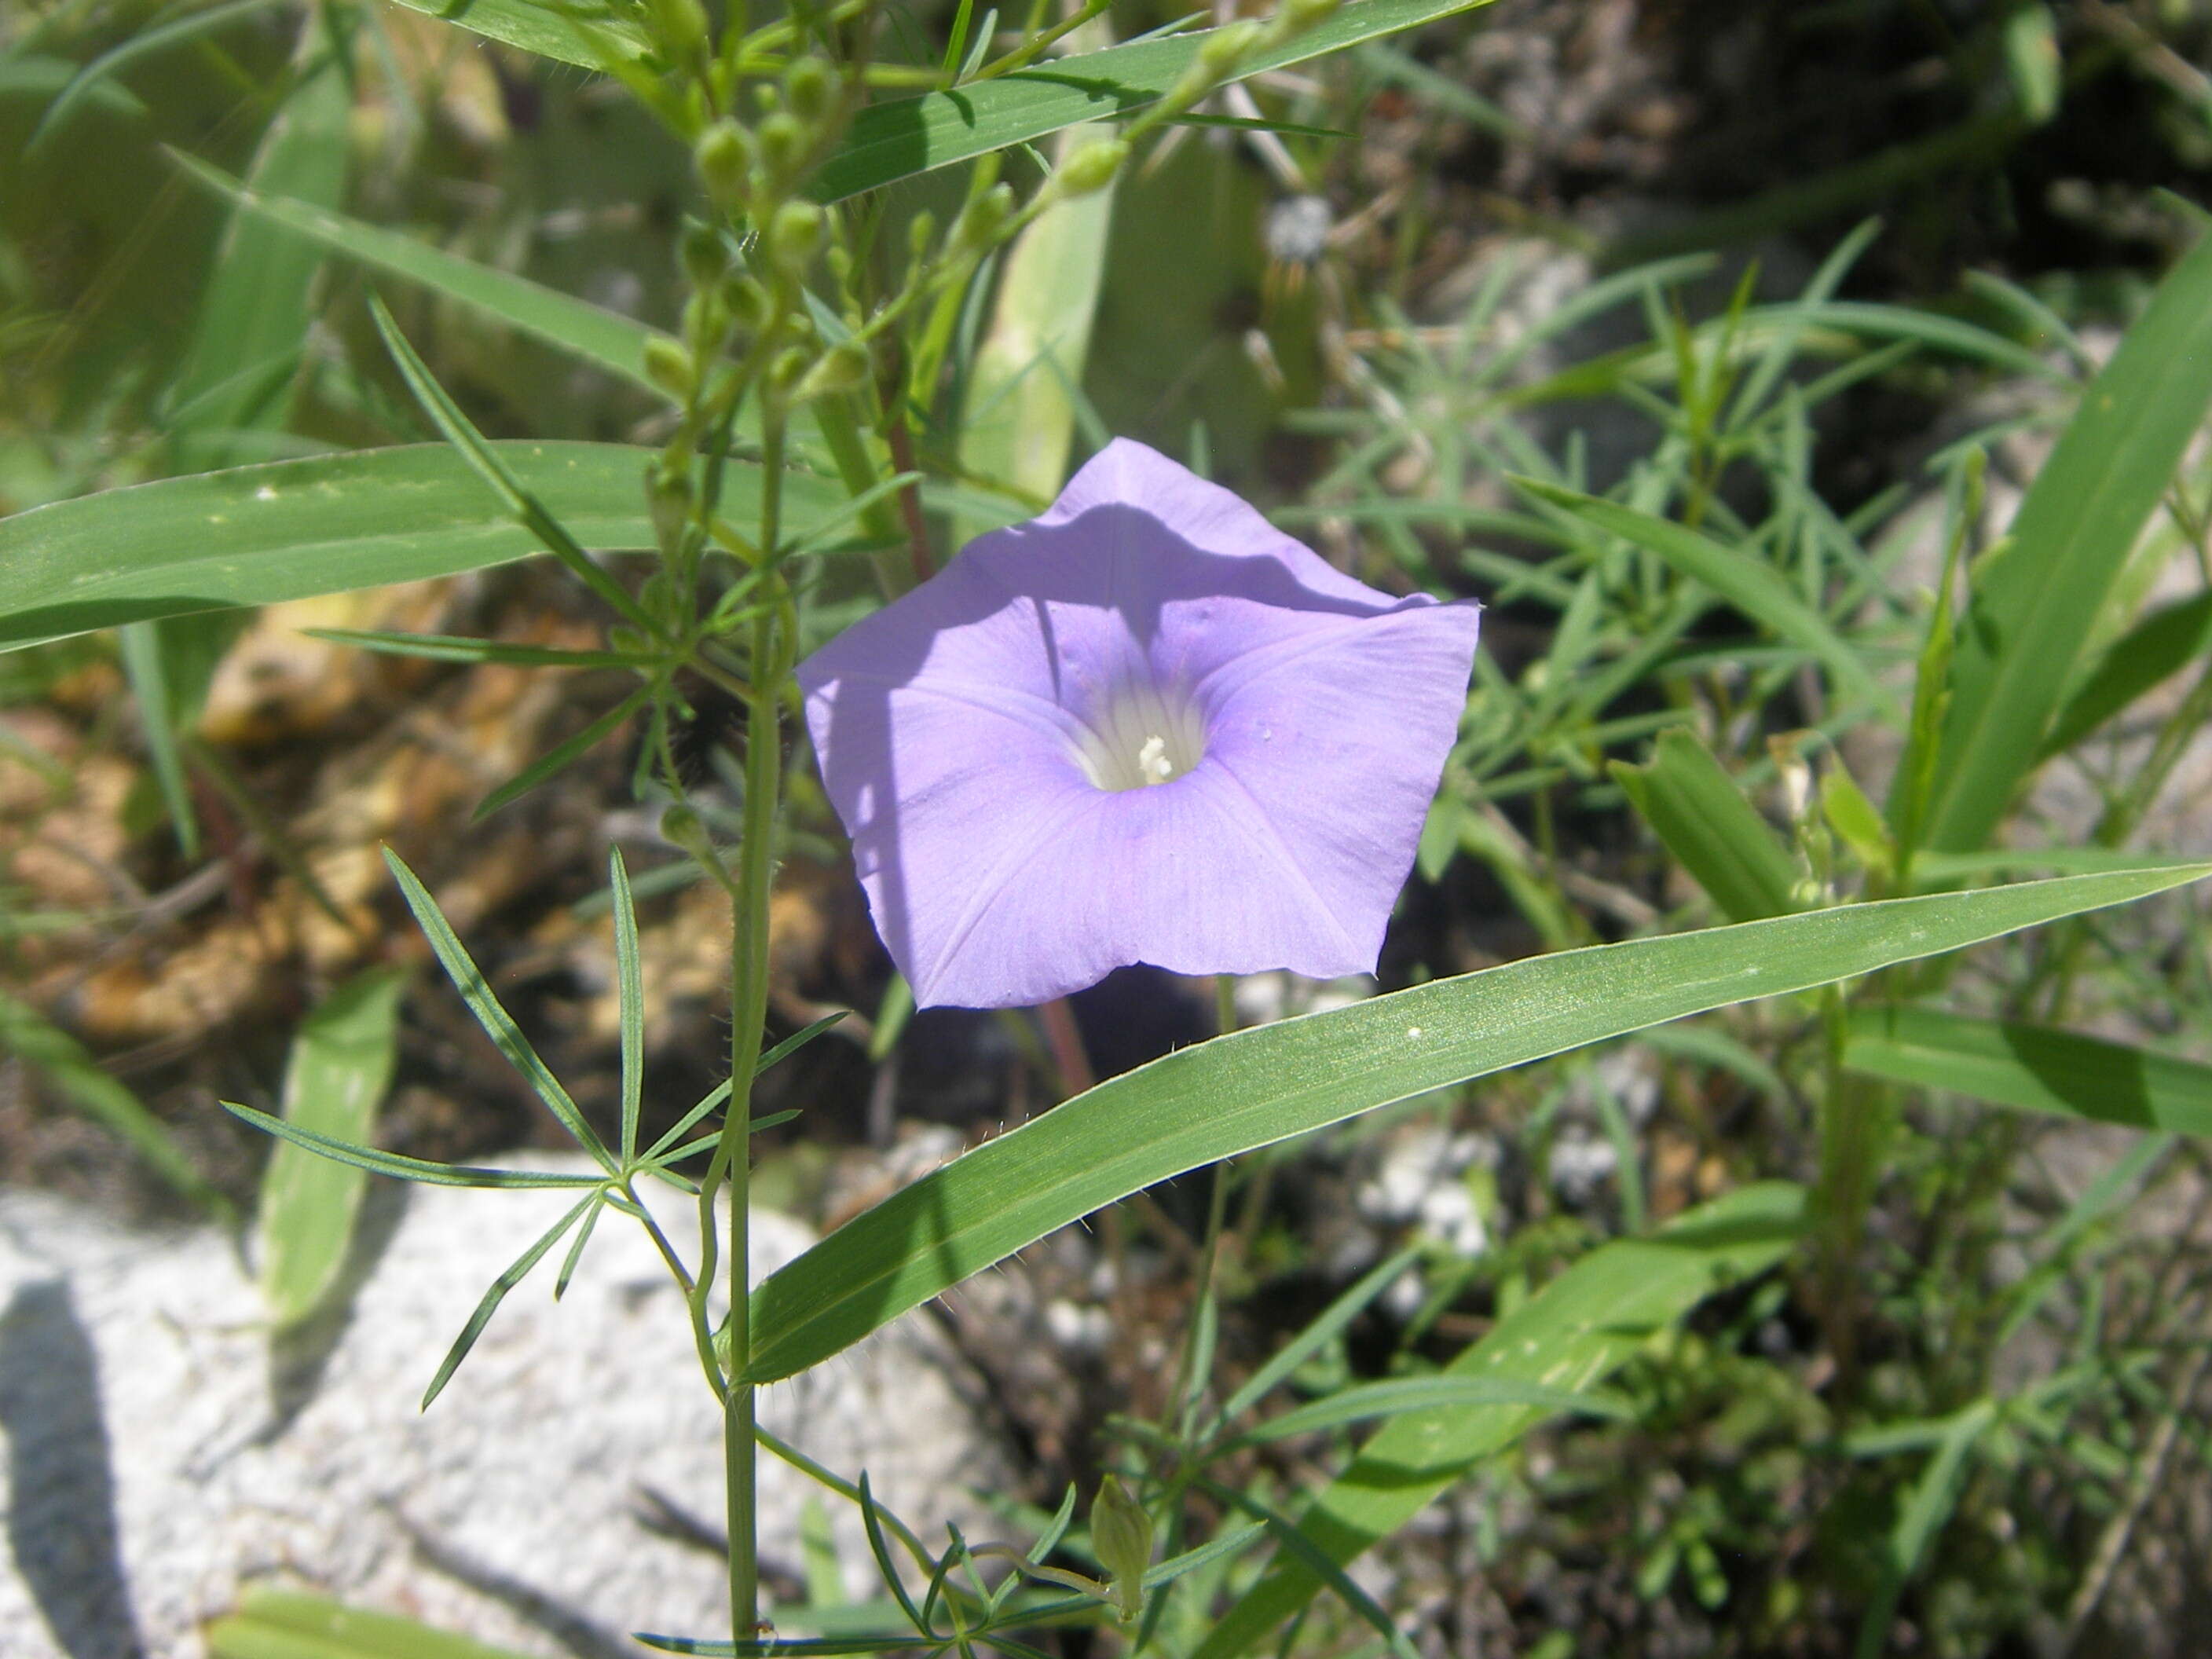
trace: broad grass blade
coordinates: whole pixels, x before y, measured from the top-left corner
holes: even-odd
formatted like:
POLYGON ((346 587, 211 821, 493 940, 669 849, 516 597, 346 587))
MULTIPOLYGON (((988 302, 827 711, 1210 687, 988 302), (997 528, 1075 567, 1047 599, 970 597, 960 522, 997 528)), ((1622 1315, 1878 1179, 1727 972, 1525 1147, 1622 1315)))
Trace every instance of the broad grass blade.
POLYGON ((1848 906, 1681 935, 1643 939, 1534 957, 1208 1042, 1106 1082, 920 1180, 848 1223, 764 1281, 753 1293, 751 1381, 768 1382, 810 1367, 971 1274, 1105 1205, 1173 1176, 1417 1094, 1728 1004, 1806 989, 2180 885, 2212 872, 2198 867, 2063 878, 1991 890, 1848 906))
POLYGON ((1694 734, 1679 728, 1661 735, 1651 760, 1640 767, 1614 763, 1611 774, 1668 849, 1732 921, 1789 914, 1798 907, 1794 893, 1799 872, 1792 858, 1735 781, 1694 734))
MULTIPOLYGON (((0 649, 141 620, 283 600, 468 571, 533 556, 544 550, 450 446, 432 443, 264 465, 114 489, 0 519, 0 649)), ((648 549, 655 543, 641 482, 656 452, 626 446, 508 441, 488 446, 514 477, 587 548, 648 549)), ((787 473, 783 491, 785 521, 803 528, 842 505, 832 485, 804 474, 787 473)), ((738 517, 757 510, 759 468, 734 459, 725 466, 724 512, 738 517)))
POLYGON ((2104 652, 2055 719, 2037 757, 2039 762, 2067 751, 2174 673, 2212 654, 2212 592, 2205 592, 2160 610, 2142 619, 2104 652))
POLYGON ((75 1105, 122 1139, 172 1188, 218 1219, 229 1220, 234 1213, 229 1201, 204 1179, 183 1154, 162 1122, 129 1088, 102 1069, 76 1039, 43 1018, 31 1006, 0 992, 0 1052, 11 1054, 41 1073, 75 1105))
POLYGON ((1904 1006, 1856 1009, 1851 1015, 1843 1064, 1855 1073, 1936 1091, 1955 1091, 1996 1104, 2148 1129, 2212 1135, 2212 1066, 2060 1030, 1904 1006))
MULTIPOLYGON (((1683 1216, 1650 1237, 1609 1243, 1576 1264, 1452 1362, 1450 1376, 1528 1383, 1576 1394, 1590 1389, 1639 1347, 1650 1333, 1671 1324, 1718 1287, 1768 1269, 1790 1249, 1801 1230, 1804 1194, 1796 1185, 1770 1182, 1746 1188, 1683 1216)), ((1541 1405, 1490 1404, 1436 1409, 1397 1419, 1370 1439, 1349 1468, 1314 1498, 1297 1525, 1310 1550, 1340 1567, 1407 1522, 1469 1467, 1509 1446, 1549 1413, 1541 1405)), ((1226 1659, 1250 1650, 1310 1601, 1323 1583, 1307 1559, 1285 1553, 1230 1610, 1196 1650, 1193 1659, 1226 1659)))
POLYGON ((657 331, 623 315, 518 276, 463 258, 401 233, 353 219, 256 180, 250 186, 194 158, 178 154, 173 158, 190 177, 236 203, 241 215, 260 221, 263 235, 293 250, 313 244, 390 275, 414 282, 658 394, 644 368, 644 349, 657 331))
MULTIPOLYGON (((1197 59, 1204 31, 1139 41, 1041 64, 954 89, 873 105, 856 116, 839 148, 807 186, 815 199, 830 203, 923 172, 1042 137, 1080 123, 1133 116, 1165 94, 1197 59)), ((1268 52, 1256 53, 1238 64, 1236 79, 1305 61, 1472 9, 1487 0, 1359 0, 1317 27, 1268 52)))
POLYGON ((1441 1407, 1479 1406, 1515 1406, 1534 1407, 1547 1413, 1588 1415, 1621 1420, 1631 1414, 1624 1402, 1607 1395, 1562 1389, 1516 1379, 1441 1376, 1395 1379, 1352 1387, 1266 1420, 1237 1437, 1234 1444, 1273 1441, 1329 1428, 1441 1407))
POLYGON ((458 6, 450 0, 394 0, 397 3, 531 53, 587 70, 602 70, 611 63, 642 63, 652 56, 652 46, 635 9, 617 0, 561 0, 561 3, 546 3, 542 0, 470 0, 458 6))
POLYGON ((1938 851, 1970 851, 1985 844, 2036 760, 2092 628, 2212 401, 2212 236, 2205 236, 2169 275, 2095 380, 2018 509, 2005 552, 1976 576, 1952 664, 1950 701, 1942 732, 1925 843, 1938 851))
MULTIPOLYGON (((399 1012, 404 981, 397 971, 374 969, 339 986, 307 1017, 293 1042, 285 1077, 283 1106, 286 1121, 337 1140, 367 1142, 374 1138, 376 1117, 396 1066, 399 1012)), ((273 1319, 279 1328, 296 1322, 315 1310, 337 1279, 347 1251, 367 1177, 363 1169, 318 1155, 296 1142, 281 1141, 264 1171, 259 1192, 260 1284, 273 1319)))
POLYGON ((514 1652, 397 1616, 371 1612, 307 1593, 259 1586, 246 1589, 236 1610, 207 1625, 203 1636, 210 1659, 522 1659, 514 1652))

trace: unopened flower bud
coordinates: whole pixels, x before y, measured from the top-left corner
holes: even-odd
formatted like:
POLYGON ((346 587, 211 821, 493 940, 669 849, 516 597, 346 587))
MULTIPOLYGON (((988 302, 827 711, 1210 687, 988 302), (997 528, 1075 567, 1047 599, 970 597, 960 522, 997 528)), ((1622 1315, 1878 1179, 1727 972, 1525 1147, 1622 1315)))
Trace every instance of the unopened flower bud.
POLYGON ((803 120, 817 121, 828 106, 830 82, 828 68, 818 58, 805 57, 793 61, 785 70, 783 80, 784 98, 791 110, 803 120))
POLYGON ((781 110, 763 118, 756 135, 762 161, 771 180, 779 185, 790 179, 801 162, 807 137, 802 124, 793 116, 781 110))
POLYGON ((802 380, 810 367, 809 354, 802 348, 792 345, 781 351, 769 366, 768 379, 772 388, 780 392, 787 393, 802 380))
POLYGON ((720 297, 734 325, 750 332, 757 332, 765 322, 769 310, 768 297, 757 279, 742 271, 732 271, 720 287, 720 297))
POLYGON ((684 471, 656 465, 648 472, 647 490, 649 511, 659 545, 673 549, 690 516, 694 500, 691 481, 684 471))
POLYGON ((716 289, 709 288, 695 292, 685 302, 683 315, 684 337, 699 356, 707 356, 718 352, 727 338, 731 320, 728 310, 716 289))
POLYGON ((1272 43, 1286 40, 1306 33, 1328 21, 1338 9, 1340 0, 1284 0, 1268 31, 1272 43))
POLYGON ((656 334, 647 338, 643 351, 644 368, 648 379, 657 386, 679 400, 688 399, 696 385, 696 369, 690 352, 679 342, 666 336, 656 334))
POLYGON ((769 256, 778 268, 793 277, 803 275, 822 248, 827 229, 821 209, 811 201, 791 201, 779 208, 769 228, 767 240, 769 256))
POLYGON ((708 26, 705 11, 699 0, 653 0, 650 10, 658 33, 683 57, 703 50, 708 37, 708 26))
POLYGON ((718 283, 727 267, 726 250, 719 234, 711 227, 695 221, 686 222, 679 240, 679 258, 687 277, 695 289, 706 289, 718 283))
POLYGON ((1060 164, 1053 175, 1050 187, 1061 198, 1077 198, 1093 193, 1109 185, 1128 155, 1128 143, 1118 138, 1087 142, 1060 164))
POLYGON ((796 401, 850 391, 862 385, 869 372, 870 360, 866 346, 855 341, 848 341, 832 349, 817 362, 797 386, 793 395, 796 401))
POLYGON ((908 238, 910 258, 917 263, 926 258, 936 230, 936 217, 930 210, 924 209, 916 212, 908 225, 908 238))
POLYGON ((955 224, 950 240, 957 252, 978 255, 995 245, 1013 210, 1014 199, 1011 186, 1000 182, 964 209, 955 224))
POLYGON ((725 119, 710 125, 695 145, 695 165, 705 188, 716 206, 727 213, 740 210, 746 198, 752 146, 746 133, 733 122, 725 119))
POLYGON ((686 805, 677 803, 665 807, 660 819, 659 830, 662 838, 670 844, 704 861, 713 861, 714 856, 710 837, 696 812, 686 805))
POLYGON ((1246 59, 1261 44, 1268 27, 1256 20, 1237 21, 1200 35, 1198 55, 1168 95, 1170 104, 1188 106, 1235 75, 1246 59))
POLYGON ((1151 1566, 1153 1547, 1153 1523, 1147 1513, 1111 1473, 1103 1475, 1090 1519, 1091 1549, 1108 1575, 1122 1622, 1133 1623, 1142 1614, 1144 1595, 1141 1580, 1151 1566))

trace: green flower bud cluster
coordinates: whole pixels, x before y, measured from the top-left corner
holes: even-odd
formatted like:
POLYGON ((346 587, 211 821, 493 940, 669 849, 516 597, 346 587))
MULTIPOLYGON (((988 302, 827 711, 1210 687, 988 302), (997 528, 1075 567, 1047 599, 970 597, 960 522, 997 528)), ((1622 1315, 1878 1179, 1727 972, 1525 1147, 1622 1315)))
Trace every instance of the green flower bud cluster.
POLYGON ((1090 140, 1077 149, 1054 170, 1047 187, 1059 198, 1071 199, 1090 195, 1109 185, 1129 155, 1129 145, 1121 139, 1090 140))

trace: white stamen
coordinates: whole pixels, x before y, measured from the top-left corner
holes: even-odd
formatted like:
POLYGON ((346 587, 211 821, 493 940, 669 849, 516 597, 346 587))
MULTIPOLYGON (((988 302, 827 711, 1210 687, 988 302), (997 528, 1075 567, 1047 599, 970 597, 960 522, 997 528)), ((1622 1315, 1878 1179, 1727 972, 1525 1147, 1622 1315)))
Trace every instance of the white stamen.
POLYGON ((1206 736, 1199 713, 1178 690, 1166 690, 1147 683, 1131 683, 1104 699, 1090 715, 1074 744, 1076 757, 1091 783, 1101 790, 1117 792, 1171 782, 1191 770, 1204 757, 1206 736))

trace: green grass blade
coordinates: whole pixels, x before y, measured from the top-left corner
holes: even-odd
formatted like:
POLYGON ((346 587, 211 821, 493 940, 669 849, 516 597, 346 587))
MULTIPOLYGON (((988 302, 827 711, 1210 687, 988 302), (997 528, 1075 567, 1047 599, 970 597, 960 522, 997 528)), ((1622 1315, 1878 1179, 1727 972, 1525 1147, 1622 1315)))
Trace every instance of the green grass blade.
MULTIPOLYGON (((319 249, 276 227, 235 210, 226 228, 179 372, 167 390, 166 403, 177 438, 176 470, 209 471, 240 459, 228 434, 282 430, 289 414, 289 392, 314 317, 313 283, 323 259, 319 249), (241 365, 262 371, 240 374, 241 365)), ((301 38, 301 77, 262 138, 248 173, 251 191, 301 198, 303 210, 327 209, 343 199, 347 178, 348 125, 354 94, 346 65, 329 52, 325 31, 311 21, 301 38)))
POLYGON ((1881 1578, 1862 1620, 1853 1659, 1875 1659, 1885 1651, 1899 1596, 1918 1566, 1929 1541, 1950 1517, 1967 1472, 1965 1461, 1980 1436, 1997 1419, 1996 1402, 1986 1397, 1957 1414, 1947 1426, 1936 1450, 1894 1525, 1881 1578))
MULTIPOLYGON (((856 116, 839 149, 810 181, 809 192, 820 202, 830 203, 924 172, 1040 137, 1078 124, 1134 115, 1165 94, 1195 61, 1206 33, 1198 32, 1137 41, 1024 68, 955 89, 873 105, 856 116)), ((1355 0, 1322 24, 1267 52, 1255 53, 1238 65, 1236 80, 1297 64, 1472 9, 1487 0, 1355 0)))
POLYGON ((240 24, 253 13, 268 9, 278 0, 228 0, 224 3, 186 14, 131 36, 77 72, 48 106, 25 143, 21 161, 27 162, 58 138, 78 107, 118 73, 136 62, 240 24))
POLYGON ((562 4, 542 3, 540 0, 469 0, 459 5, 450 0, 395 0, 396 3, 531 53, 587 70, 604 70, 609 62, 642 63, 652 56, 652 46, 635 9, 618 0, 562 0, 562 4))
MULTIPOLYGON (((450 446, 434 443, 270 464, 114 489, 0 519, 0 649, 155 617, 254 605, 469 571, 543 552, 450 446)), ((617 445, 510 441, 489 447, 522 488, 592 549, 641 549, 655 544, 641 480, 656 452, 617 445)), ((782 489, 786 523, 801 528, 836 510, 843 498, 832 484, 801 473, 787 473, 782 489)), ((757 511, 760 468, 732 459, 726 466, 722 510, 738 518, 757 511)))
POLYGON ((1824 984, 2178 886, 2212 871, 2195 869, 2063 878, 2005 888, 1849 906, 1681 935, 1642 939, 1532 958, 1207 1042, 1108 1081, 918 1181, 846 1224, 767 1279, 753 1294, 753 1381, 772 1382, 815 1364, 973 1273, 1103 1206, 1173 1176, 1414 1095, 1697 1012, 1824 984))
POLYGON ((625 862, 618 848, 610 848, 610 879, 617 963, 620 1036, 620 1160, 626 1168, 635 1158, 642 1091, 645 1042, 645 1005, 635 910, 625 862))
POLYGON ((1274 1417, 1236 1437, 1233 1445, 1269 1441, 1423 1409, 1473 1406, 1514 1406, 1534 1407, 1547 1413, 1589 1415, 1621 1420, 1632 1414, 1623 1401, 1607 1395, 1557 1389, 1516 1379, 1441 1376, 1397 1379, 1356 1386, 1274 1417))
POLYGON ((2142 620, 2106 649, 2056 717, 2037 757, 2039 762, 2065 752, 2172 675, 2212 653, 2212 591, 2165 608, 2142 620))
POLYGON ((382 272, 422 285, 658 394, 643 366, 646 346, 658 331, 632 319, 522 277, 445 252, 404 234, 362 222, 257 181, 247 186, 195 158, 173 151, 173 159, 195 180, 234 202, 241 213, 264 222, 270 235, 292 248, 309 242, 382 272))
POLYGON ((1969 851, 1985 844, 2034 762, 2103 605, 2212 401, 2212 236, 2207 236, 2173 269, 2091 386, 2016 513, 2007 550, 1976 579, 1957 641, 1926 842, 1937 851, 1969 851))
MULTIPOLYGON (((391 969, 371 969, 337 988, 309 1015, 292 1042, 284 1084, 282 1106, 286 1121, 337 1141, 366 1142, 373 1139, 377 1115, 396 1066, 403 976, 391 969)), ((349 1243, 367 1175, 361 1168, 320 1156, 294 1141, 278 1144, 262 1177, 258 1205, 261 1287, 274 1321, 280 1328, 297 1322, 315 1310, 337 1280, 349 1243)))
POLYGON ((1640 767, 1614 763, 1611 774, 1668 849, 1730 920, 1739 921, 1787 914, 1799 907, 1794 894, 1799 874, 1795 861, 1737 784, 1692 732, 1677 727, 1661 735, 1651 760, 1640 767))
POLYGON ((1893 712, 1893 698, 1875 680, 1856 653, 1769 564, 1741 550, 1729 548, 1681 525, 1540 480, 1516 476, 1511 481, 1528 493, 1571 513, 1592 526, 1647 549, 1685 575, 1718 592, 1744 615, 1818 657, 1841 685, 1880 711, 1893 712))
POLYGON ((374 652, 445 662, 590 669, 649 667, 659 659, 651 656, 616 651, 568 649, 458 635, 339 629, 311 629, 301 630, 308 636, 374 652))
POLYGON ((504 1298, 567 1233, 601 1204, 602 1193, 595 1189, 580 1200, 495 1279, 484 1294, 438 1368, 420 1404, 426 1411, 462 1363, 504 1298))
POLYGON ((2212 1066, 2068 1031, 1905 1006, 1854 1010, 1843 1063, 1850 1071, 1928 1090, 1966 1094, 1996 1104, 2142 1128, 2212 1135, 2212 1066))
POLYGON ((594 1187, 603 1184, 598 1176, 448 1164, 415 1158, 334 1139, 249 1107, 227 1101, 219 1103, 224 1109, 252 1127, 320 1156, 368 1171, 419 1184, 483 1189, 523 1189, 594 1187))
POLYGON ((1269 1360, 1221 1405, 1207 1432, 1208 1437, 1246 1413, 1345 1329, 1422 1254, 1422 1246, 1409 1245, 1368 1272, 1269 1360))
POLYGON ((229 1220, 234 1213, 229 1201, 203 1178, 179 1147, 162 1122, 129 1088, 102 1069, 76 1039, 43 1018, 31 1006, 0 992, 0 1052, 10 1053, 40 1073, 75 1105, 123 1140, 169 1186, 218 1219, 229 1220))
POLYGON ((185 769, 168 664, 165 661, 161 623, 149 621, 128 624, 119 631, 120 654, 156 781, 183 855, 189 860, 198 858, 200 841, 198 821, 185 769))
POLYGON ((307 1593, 259 1586, 245 1589, 236 1610, 207 1625, 204 1636, 209 1659, 522 1659, 511 1650, 495 1648, 471 1638, 385 1613, 371 1612, 307 1593))
MULTIPOLYGON (((1768 1182, 1744 1188, 1683 1216, 1651 1237, 1607 1243, 1576 1264, 1452 1361, 1449 1375, 1578 1392, 1590 1389, 1638 1348, 1650 1334, 1668 1326, 1716 1289, 1771 1267, 1794 1244, 1802 1226, 1803 1192, 1791 1184, 1768 1182)), ((1541 1406, 1501 1404, 1435 1410, 1398 1419, 1371 1438, 1346 1472, 1319 1493, 1297 1523, 1311 1550, 1340 1566, 1407 1522, 1471 1466, 1509 1446, 1548 1413, 1541 1406)), ((1282 1558, 1233 1606, 1196 1650, 1193 1659, 1225 1659, 1249 1650, 1310 1601, 1323 1582, 1305 1559, 1282 1558)))
POLYGON ((398 368, 425 413, 495 495, 504 502, 514 520, 615 611, 652 635, 658 630, 653 620, 620 583, 598 563, 558 520, 537 501, 459 409, 405 338, 379 297, 370 296, 372 316, 398 368))
POLYGON ((466 951, 426 887, 397 854, 384 848, 384 859, 401 888, 404 900, 454 986, 484 1031, 576 1142, 612 1175, 618 1167, 563 1086, 559 1083, 497 1000, 478 967, 466 951))
POLYGON ((495 789, 475 809, 471 820, 481 822, 559 773, 604 740, 653 698, 659 687, 650 682, 636 689, 586 726, 495 789))

